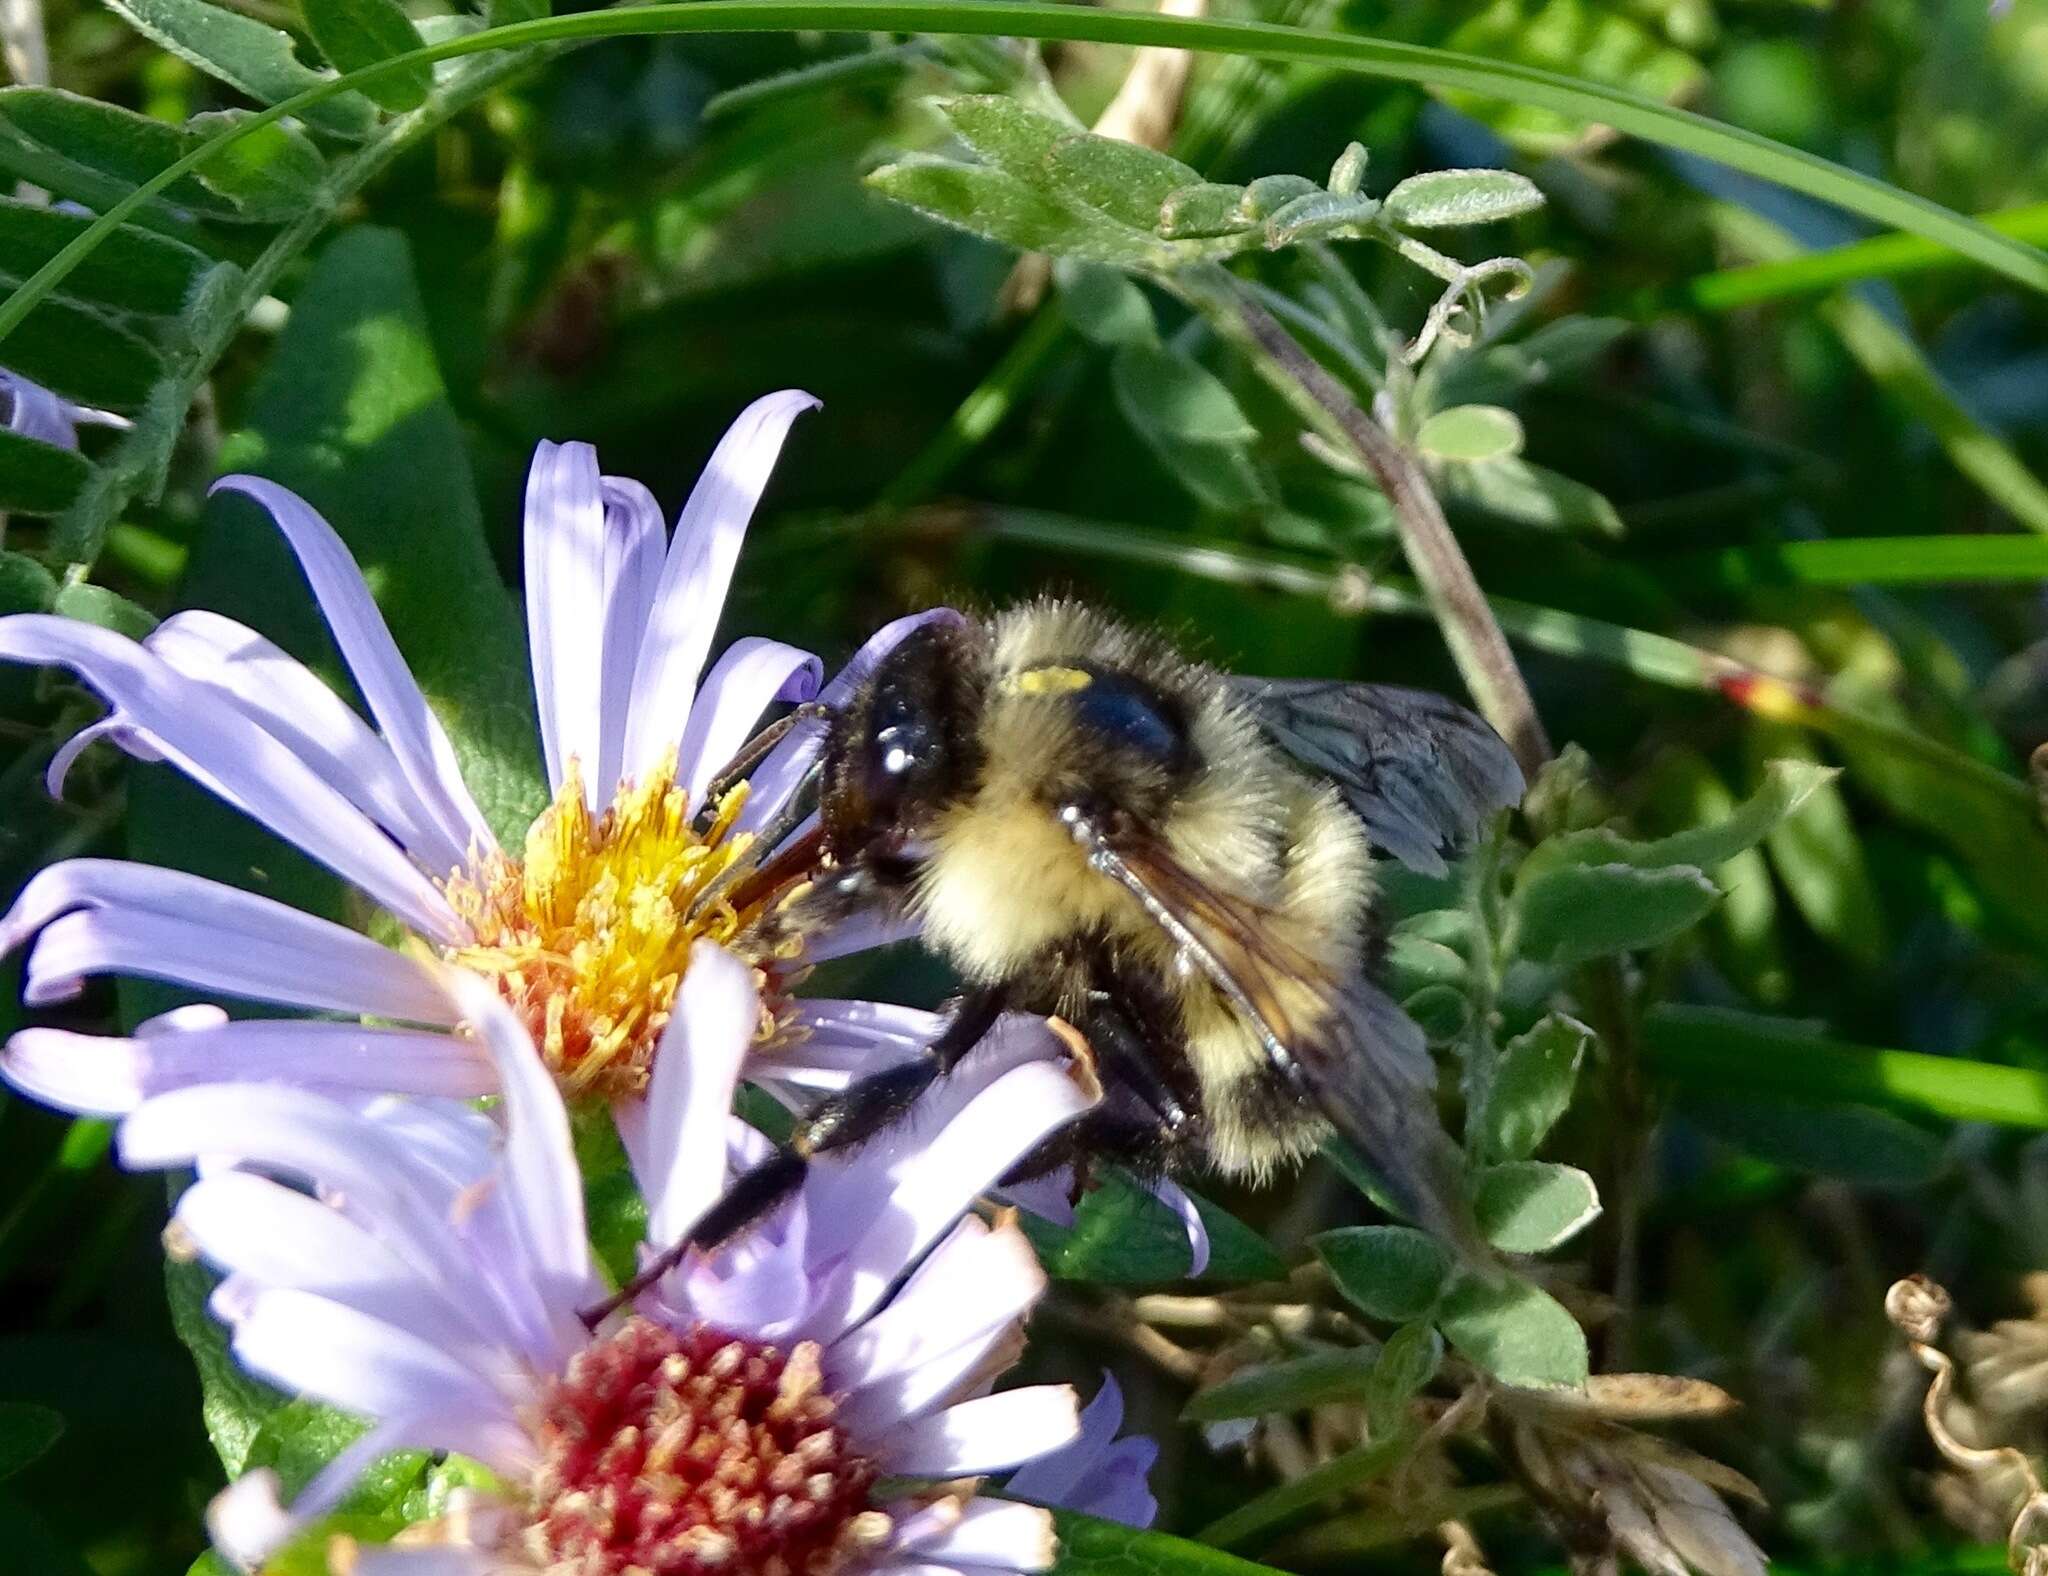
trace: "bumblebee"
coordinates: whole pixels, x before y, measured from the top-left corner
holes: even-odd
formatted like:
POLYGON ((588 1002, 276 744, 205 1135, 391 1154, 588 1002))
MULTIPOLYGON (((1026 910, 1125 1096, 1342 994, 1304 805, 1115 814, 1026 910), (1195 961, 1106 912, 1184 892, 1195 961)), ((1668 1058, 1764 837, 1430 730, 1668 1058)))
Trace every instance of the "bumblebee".
POLYGON ((1263 1177, 1340 1134, 1358 1150, 1405 1214, 1445 1236, 1467 1237, 1457 1153, 1435 1115, 1433 1067, 1420 1030, 1375 982, 1374 849, 1434 875, 1494 812, 1519 802, 1524 780, 1504 742, 1475 714, 1436 694, 1371 684, 1243 679, 1185 660, 1162 640, 1073 601, 1037 601, 983 620, 930 621, 895 647, 827 722, 819 776, 818 868, 807 922, 874 907, 919 921, 924 942, 956 966, 967 988, 925 1056, 858 1081, 800 1119, 788 1148, 742 1178, 690 1235, 693 1245, 715 1245, 794 1189, 808 1155, 859 1142, 891 1125, 1008 1010, 1057 1016, 1085 1037, 1105 1092, 1098 1106, 1026 1162, 1029 1173, 1096 1157, 1152 1174, 1205 1164, 1228 1176, 1263 1177))

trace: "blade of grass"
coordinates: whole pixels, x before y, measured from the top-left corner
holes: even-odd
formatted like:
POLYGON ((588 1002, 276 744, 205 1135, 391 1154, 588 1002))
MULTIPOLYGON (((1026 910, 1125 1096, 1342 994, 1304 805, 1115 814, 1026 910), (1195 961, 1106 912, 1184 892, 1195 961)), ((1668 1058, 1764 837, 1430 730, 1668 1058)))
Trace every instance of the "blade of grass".
POLYGON ((1727 549, 1675 558, 1668 567, 1672 580, 1688 588, 1739 591, 1762 585, 1846 586, 1865 585, 1906 586, 2048 580, 2048 541, 2039 536, 1978 535, 1847 539, 1789 542, 1760 547, 1727 549))
MULTIPOLYGON (((1694 278, 1664 292, 1653 292, 1645 302, 1643 316, 1674 308, 1719 311, 1826 290, 1870 279, 1899 277, 1956 265, 1962 260, 1956 252, 1918 235, 1891 233, 1795 257, 1725 269, 1694 278)), ((2007 209, 1978 216, 1988 228, 2036 246, 2048 244, 2048 202, 2007 209)))
POLYGON ((1849 1102, 1960 1121, 1978 1121, 2036 1129, 2048 1128, 2048 1075, 2018 1067, 1855 1044, 1817 1037, 1795 1022, 1709 1008, 1666 1004, 1645 1016, 1644 1039, 1651 1069, 1674 1083, 1722 1092, 1734 1087, 1750 1093, 1778 1093, 1812 1100, 1849 1102))
MULTIPOLYGON (((1929 428, 1955 467, 2029 530, 2048 534, 2048 491, 2001 438, 1977 421, 1936 373, 1909 335, 1862 296, 1845 292, 1828 297, 1816 309, 1868 375, 1898 405, 1929 428)), ((1728 205, 1715 205, 1713 227, 1734 246, 1770 261, 1797 256, 1803 250, 1784 230, 1754 213, 1728 205)))
POLYGON ((441 60, 494 50, 634 35, 811 30, 1012 36, 1175 48, 1313 64, 1535 106, 1710 159, 1944 245, 2034 290, 2048 292, 2048 254, 1916 195, 1757 134, 1613 88, 1510 62, 1318 29, 1083 8, 1034 0, 688 0, 684 3, 554 16, 483 30, 396 56, 338 77, 251 115, 166 168, 109 209, 0 305, 0 340, 139 205, 212 159, 227 145, 345 92, 364 89, 441 60))

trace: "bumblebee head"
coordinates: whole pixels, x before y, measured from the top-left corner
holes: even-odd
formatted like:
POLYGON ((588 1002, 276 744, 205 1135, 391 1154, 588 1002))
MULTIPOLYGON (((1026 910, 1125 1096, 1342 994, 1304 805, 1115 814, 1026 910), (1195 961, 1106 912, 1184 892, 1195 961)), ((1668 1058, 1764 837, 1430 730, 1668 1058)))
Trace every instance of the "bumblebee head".
POLYGON ((971 785, 981 759, 974 728, 983 685, 970 631, 959 626, 934 622, 912 633, 888 654, 834 722, 823 753, 820 811, 831 853, 842 863, 869 854, 893 855, 914 839, 933 814, 971 785))

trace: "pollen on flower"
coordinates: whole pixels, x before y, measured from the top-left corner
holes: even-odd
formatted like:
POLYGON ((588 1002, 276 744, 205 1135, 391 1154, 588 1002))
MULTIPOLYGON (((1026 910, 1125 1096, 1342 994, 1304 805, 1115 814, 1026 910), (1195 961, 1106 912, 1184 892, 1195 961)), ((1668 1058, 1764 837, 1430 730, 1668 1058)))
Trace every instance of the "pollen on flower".
MULTIPOLYGON (((555 802, 530 827, 520 859, 499 853, 442 883, 450 903, 472 929, 473 943, 447 950, 448 959, 489 977, 522 1018, 567 1095, 618 1097, 643 1091, 694 942, 705 939, 731 947, 767 973, 778 961, 750 943, 765 902, 735 906, 731 894, 752 866, 753 835, 733 830, 748 790, 737 784, 719 801, 707 826, 693 826, 672 756, 640 783, 626 782, 603 815, 591 816, 573 760, 555 802)), ((764 1035, 774 1029, 774 991, 764 989, 764 1035)))
POLYGON ((542 1459, 532 1482, 524 1552, 552 1576, 828 1576, 888 1540, 889 1517, 866 1507, 877 1469, 850 1449, 821 1370, 819 1346, 806 1341, 788 1351, 702 1326, 681 1333, 636 1316, 580 1353, 541 1401, 533 1428, 542 1459))

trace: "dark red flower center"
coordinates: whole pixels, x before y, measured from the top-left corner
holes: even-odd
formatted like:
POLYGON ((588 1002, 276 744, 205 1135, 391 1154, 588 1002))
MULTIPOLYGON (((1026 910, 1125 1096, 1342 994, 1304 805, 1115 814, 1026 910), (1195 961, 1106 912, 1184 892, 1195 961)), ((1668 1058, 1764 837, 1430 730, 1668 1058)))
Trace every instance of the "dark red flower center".
POLYGON ((889 1518, 866 1507, 876 1470, 852 1450, 836 1420, 837 1402, 824 1386, 818 1345, 806 1341, 787 1351, 701 1326, 681 1333, 637 1316, 582 1351, 544 1398, 534 1430, 543 1458, 532 1487, 526 1551, 553 1576, 829 1576, 888 1537, 889 1518))

